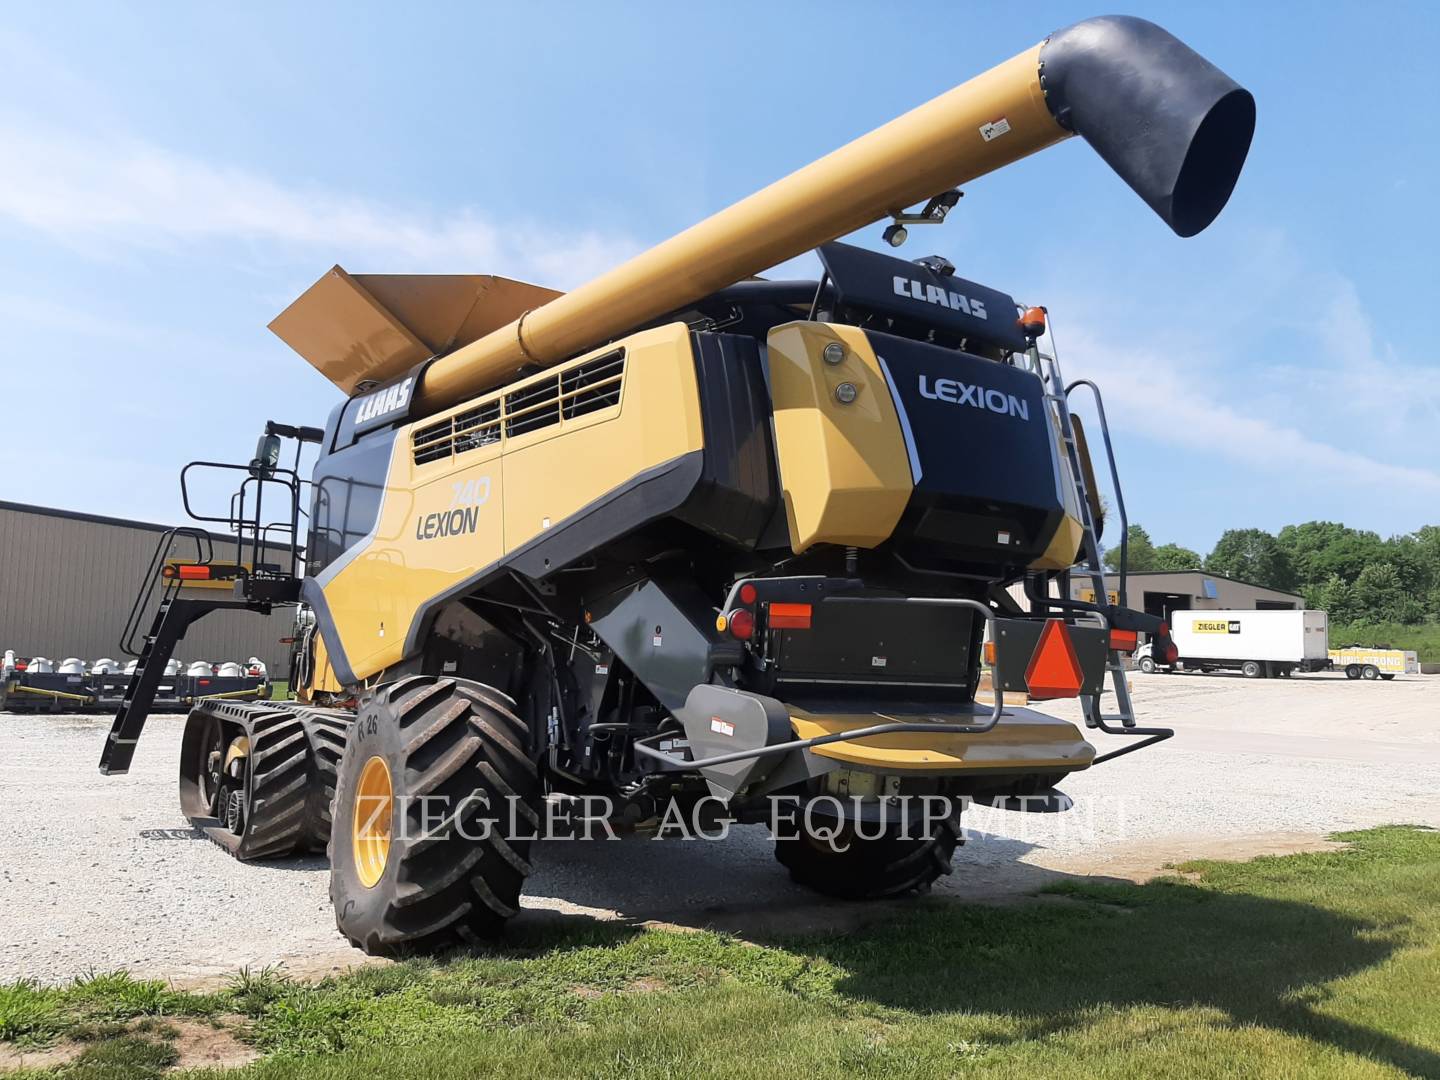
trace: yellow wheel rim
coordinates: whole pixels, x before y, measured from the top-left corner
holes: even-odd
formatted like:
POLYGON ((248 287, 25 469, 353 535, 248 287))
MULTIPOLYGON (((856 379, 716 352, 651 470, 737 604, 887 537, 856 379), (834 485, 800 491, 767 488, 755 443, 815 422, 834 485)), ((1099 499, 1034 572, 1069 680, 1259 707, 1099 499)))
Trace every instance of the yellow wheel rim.
POLYGON ((384 760, 377 756, 369 758, 362 769, 357 787, 352 824, 352 847, 358 875, 365 888, 373 887, 384 874, 390 849, 393 794, 390 772, 384 760))

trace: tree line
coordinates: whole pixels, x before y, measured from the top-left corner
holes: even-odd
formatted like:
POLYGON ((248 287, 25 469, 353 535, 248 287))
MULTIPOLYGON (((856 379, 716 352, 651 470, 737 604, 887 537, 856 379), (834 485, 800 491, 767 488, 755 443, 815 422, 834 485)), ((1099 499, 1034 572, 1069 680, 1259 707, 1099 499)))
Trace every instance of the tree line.
MULTIPOLYGON (((1440 526, 1427 525, 1413 533, 1384 538, 1371 531, 1354 529, 1336 522, 1316 521, 1286 526, 1276 534, 1255 528, 1226 530, 1207 556, 1173 543, 1155 545, 1142 525, 1128 527, 1128 566, 1130 570, 1201 570, 1255 584, 1302 594, 1306 607, 1327 610, 1333 623, 1354 624, 1440 622, 1440 526)), ((1118 569, 1120 552, 1118 544, 1104 555, 1107 567, 1118 569)))

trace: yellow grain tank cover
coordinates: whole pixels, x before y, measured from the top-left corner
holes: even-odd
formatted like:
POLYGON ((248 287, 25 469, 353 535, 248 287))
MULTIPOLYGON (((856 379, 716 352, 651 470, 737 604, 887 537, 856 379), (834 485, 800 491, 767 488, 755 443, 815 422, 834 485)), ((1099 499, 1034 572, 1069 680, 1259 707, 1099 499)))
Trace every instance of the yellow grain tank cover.
POLYGON ((911 498, 913 480, 901 426, 884 372, 864 332, 857 327, 798 321, 774 328, 767 337, 777 459, 793 551, 800 553, 819 542, 873 548, 890 537, 911 498))
POLYGON ((402 374, 426 358, 460 348, 562 295, 554 290, 492 275, 351 275, 337 265, 325 274, 268 325, 270 329, 348 396, 363 382, 383 382, 402 374))
MULTIPOLYGON (((1096 753, 1074 724, 1025 708, 1007 708, 1000 722, 987 733, 967 735, 937 732, 898 733, 814 746, 810 753, 845 762, 848 766, 887 773, 921 772, 928 774, 954 774, 978 771, 1005 772, 1069 772, 1089 767, 1096 753)), ((814 713, 789 705, 792 726, 797 738, 812 738, 904 719, 909 722, 920 718, 876 713, 844 714, 814 713)), ((982 721, 989 710, 979 713, 930 714, 927 718, 939 723, 970 724, 982 721)))

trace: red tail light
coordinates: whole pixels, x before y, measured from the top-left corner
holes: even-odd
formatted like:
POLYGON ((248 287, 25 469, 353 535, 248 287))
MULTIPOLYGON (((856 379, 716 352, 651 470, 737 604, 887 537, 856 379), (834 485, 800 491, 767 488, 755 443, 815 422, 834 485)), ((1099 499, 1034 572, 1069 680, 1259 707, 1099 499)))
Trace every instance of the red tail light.
POLYGON ((1179 659, 1178 648, 1172 641, 1166 640, 1161 649, 1162 655, 1161 662, 1168 664, 1173 664, 1179 659))
POLYGON ((747 583, 741 586, 739 597, 742 603, 749 605, 755 604, 758 594, 755 584, 747 583))
POLYGON ((755 626, 755 617, 749 610, 742 608, 731 611, 727 618, 727 627, 732 636, 740 640, 749 640, 753 637, 755 626))

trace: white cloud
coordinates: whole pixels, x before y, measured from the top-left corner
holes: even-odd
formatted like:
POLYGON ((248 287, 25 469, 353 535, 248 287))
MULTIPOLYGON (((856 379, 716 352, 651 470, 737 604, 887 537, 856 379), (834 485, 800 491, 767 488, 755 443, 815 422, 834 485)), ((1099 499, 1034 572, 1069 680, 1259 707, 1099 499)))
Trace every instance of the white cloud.
POLYGON ((1282 477, 1293 483, 1323 486, 1349 482, 1368 490, 1380 488, 1417 495, 1440 495, 1440 472, 1378 459, 1315 438, 1291 426, 1243 411, 1205 390, 1206 381, 1178 373, 1187 371, 1182 352, 1162 351, 1116 343, 1115 337, 1071 320, 1066 329, 1062 359, 1068 377, 1080 374, 1095 379, 1103 389, 1110 423, 1142 434, 1158 442, 1221 457, 1257 472, 1282 477))
POLYGON ((471 208, 434 214, 313 187, 292 186, 244 169, 209 163, 135 138, 38 128, 0 115, 0 146, 5 160, 0 172, 0 216, 79 246, 161 248, 225 241, 266 244, 291 252, 301 249, 369 271, 492 272, 540 279, 542 283, 570 288, 614 265, 637 250, 634 240, 593 230, 563 231, 525 223, 499 225, 471 208))

